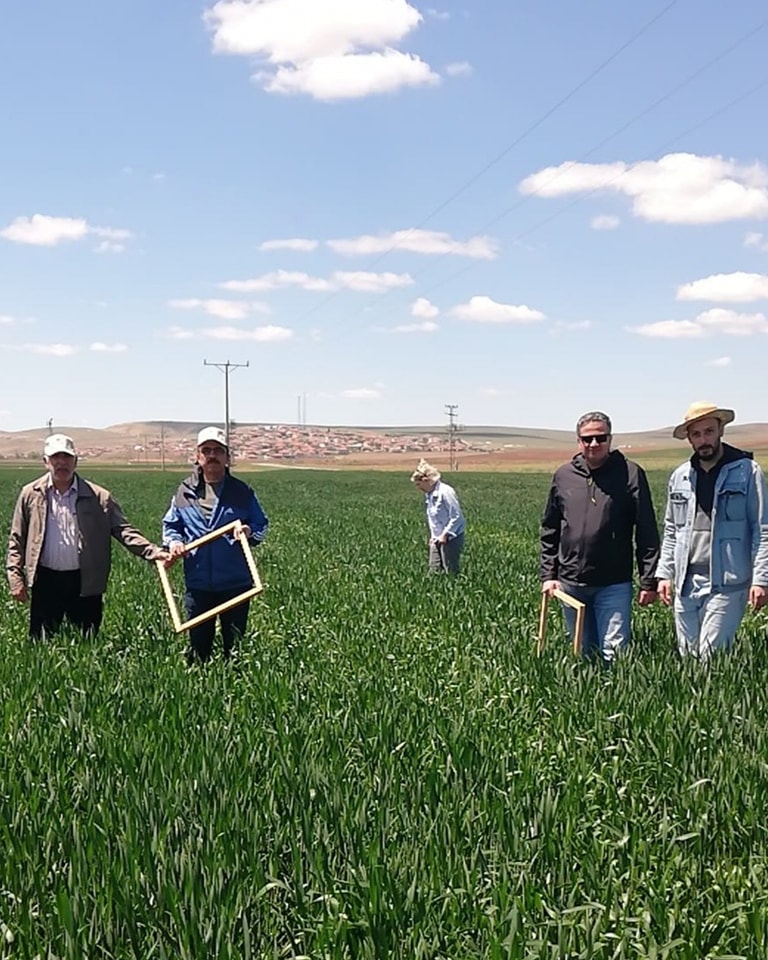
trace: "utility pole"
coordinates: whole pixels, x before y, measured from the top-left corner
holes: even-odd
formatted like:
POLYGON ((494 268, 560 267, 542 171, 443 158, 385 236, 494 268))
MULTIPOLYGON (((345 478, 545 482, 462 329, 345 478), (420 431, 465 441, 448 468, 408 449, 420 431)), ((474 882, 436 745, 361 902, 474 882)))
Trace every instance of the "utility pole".
POLYGON ((229 449, 230 422, 229 409, 229 377, 230 369, 249 367, 249 361, 240 364, 227 361, 223 363, 209 362, 204 359, 204 365, 215 366, 225 375, 225 429, 224 429, 227 448, 229 449))
POLYGON ((458 425, 456 422, 458 404, 445 404, 445 411, 449 419, 447 428, 449 444, 449 459, 451 471, 457 471, 458 467, 456 445, 456 435, 458 431, 458 425))

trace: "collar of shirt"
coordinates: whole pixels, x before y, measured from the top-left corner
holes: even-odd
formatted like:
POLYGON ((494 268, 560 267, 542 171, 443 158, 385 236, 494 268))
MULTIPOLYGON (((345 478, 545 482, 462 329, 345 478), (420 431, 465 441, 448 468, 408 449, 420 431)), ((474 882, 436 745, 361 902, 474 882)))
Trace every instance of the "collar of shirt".
POLYGON ((78 482, 76 474, 69 488, 63 492, 59 492, 54 486, 52 478, 49 473, 47 486, 47 490, 53 495, 57 496, 60 499, 64 499, 77 494, 78 488, 78 482))

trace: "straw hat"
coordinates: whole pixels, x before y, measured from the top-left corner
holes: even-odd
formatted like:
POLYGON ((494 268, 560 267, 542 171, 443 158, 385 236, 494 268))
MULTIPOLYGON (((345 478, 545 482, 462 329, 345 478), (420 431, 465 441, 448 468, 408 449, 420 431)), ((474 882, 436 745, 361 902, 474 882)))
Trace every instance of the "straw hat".
POLYGON ((702 401, 696 401, 690 405, 685 414, 683 422, 676 426, 673 431, 673 436, 677 439, 683 440, 687 439, 689 426, 699 420, 712 417, 717 419, 724 425, 732 422, 735 418, 735 413, 732 409, 720 408, 714 404, 702 401))

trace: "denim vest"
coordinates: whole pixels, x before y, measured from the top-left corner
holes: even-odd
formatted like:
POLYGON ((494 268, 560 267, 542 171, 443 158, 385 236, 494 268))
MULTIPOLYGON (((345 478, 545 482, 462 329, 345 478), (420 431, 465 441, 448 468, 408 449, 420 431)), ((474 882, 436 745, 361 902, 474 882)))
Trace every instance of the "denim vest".
MULTIPOLYGON (((756 584, 768 585, 768 497, 762 469, 752 460, 745 457, 723 464, 716 480, 711 518, 712 530, 710 561, 710 585, 713 590, 736 589, 756 584)), ((696 473, 689 460, 676 469, 670 477, 660 562, 656 573, 659 579, 674 580, 676 590, 681 591, 687 573, 693 524, 696 511, 696 473)))

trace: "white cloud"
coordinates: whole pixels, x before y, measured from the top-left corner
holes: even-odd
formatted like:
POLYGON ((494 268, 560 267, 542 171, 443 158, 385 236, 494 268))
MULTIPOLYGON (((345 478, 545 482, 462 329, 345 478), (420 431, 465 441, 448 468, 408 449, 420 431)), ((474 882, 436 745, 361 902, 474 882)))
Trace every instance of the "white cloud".
POLYGON ((127 345, 120 343, 116 343, 111 345, 101 342, 94 342, 90 344, 90 350, 94 352, 107 353, 118 353, 127 351, 127 345))
POLYGON ((17 217, 11 224, 0 231, 0 235, 13 242, 43 246, 53 246, 61 242, 79 240, 86 236, 89 228, 87 222, 83 219, 50 217, 45 215, 36 214, 31 217, 17 217))
POLYGON ((524 323, 537 322, 545 319, 545 314, 526 305, 516 305, 499 303, 486 296, 474 296, 467 303, 458 305, 451 310, 452 315, 465 320, 481 323, 524 323))
POLYGON ((727 356, 722 356, 715 359, 708 361, 705 365, 709 367, 722 368, 730 366, 732 363, 732 359, 727 356))
POLYGON ((414 55, 394 49, 423 19, 417 9, 403 0, 289 0, 219 0, 203 16, 213 34, 214 52, 259 58, 267 66, 257 70, 253 77, 268 91, 275 93, 304 93, 321 100, 352 98, 393 91, 404 87, 436 84, 440 79, 427 64, 414 55))
POLYGON ((188 298, 186 299, 171 299, 167 304, 174 309, 193 310, 199 310, 209 315, 220 319, 234 321, 241 320, 254 313, 269 313, 267 305, 257 302, 238 301, 219 299, 208 299, 188 298))
POLYGON ((377 273, 365 271, 353 271, 349 272, 335 271, 332 276, 331 281, 335 289, 344 288, 360 292, 376 293, 409 285, 414 282, 412 277, 408 274, 398 274, 390 272, 377 273))
POLYGON ((168 338, 176 340, 190 340, 195 339, 197 335, 196 332, 189 329, 174 325, 167 329, 167 334, 168 338))
POLYGON ((544 197, 557 197, 577 193, 616 192, 631 197, 633 214, 646 221, 681 224, 700 224, 768 217, 768 168, 759 163, 744 164, 717 156, 700 156, 688 153, 667 154, 656 161, 643 161, 632 164, 621 161, 601 164, 566 162, 557 167, 546 168, 525 178, 520 185, 521 193, 544 197))
POLYGON ((431 18, 444 21, 449 20, 451 16, 449 12, 445 11, 441 11, 437 9, 433 8, 426 8, 424 11, 425 15, 431 18))
POLYGON ((378 399, 382 396, 380 390, 372 388, 351 388, 343 391, 341 395, 346 399, 367 400, 374 399, 378 399))
POLYGON ((360 271, 336 271, 327 279, 312 276, 304 272, 277 270, 249 280, 230 280, 219 284, 220 288, 233 292, 245 293, 266 291, 284 287, 297 286, 309 291, 329 292, 344 289, 366 292, 380 292, 393 288, 413 284, 413 278, 408 274, 397 274, 389 272, 379 273, 360 271))
POLYGON ((260 244, 258 249, 261 251, 287 250, 299 252, 310 252, 316 250, 320 243, 316 240, 304 238, 290 238, 288 239, 276 239, 266 241, 260 244))
POLYGON ((26 352, 41 355, 47 355, 59 357, 69 357, 79 352, 80 348, 71 344, 57 343, 46 344, 40 343, 29 343, 17 345, 5 344, 0 346, 3 349, 21 352, 26 352))
POLYGON ((419 333, 432 333, 437 331, 440 327, 433 321, 429 320, 425 320, 419 323, 403 324, 394 327, 393 332, 406 334, 419 333))
POLYGON ((614 230, 620 225, 620 221, 619 217, 612 215, 600 215, 593 217, 590 223, 591 227, 596 230, 607 231, 614 230))
POLYGON ((249 329, 244 329, 232 327, 220 327, 205 329, 200 332, 202 337, 208 339, 230 341, 252 341, 264 343, 270 343, 283 342, 292 338, 294 333, 291 329, 275 325, 268 325, 249 329))
POLYGON ((765 239, 763 234, 759 232, 749 232, 745 235, 744 242, 744 246, 750 248, 756 248, 761 251, 768 252, 768 240, 765 239))
POLYGON ((447 63, 444 68, 445 75, 453 77, 466 76, 473 74, 473 68, 471 64, 466 61, 447 63))
POLYGON ((125 244, 109 240, 101 240, 94 249, 96 253, 120 253, 124 252, 126 248, 125 244))
POLYGON ((245 293, 267 291, 283 287, 298 286, 308 290, 325 292, 332 289, 328 280, 311 276, 305 272, 293 271, 288 271, 280 269, 262 275, 256 278, 245 280, 230 280, 219 284, 219 288, 234 292, 245 293))
POLYGON ((419 229, 405 229, 377 236, 365 235, 354 238, 329 240, 326 245, 338 254, 349 256, 367 256, 388 252, 392 250, 431 255, 444 255, 448 254, 476 259, 492 260, 498 256, 498 243, 488 236, 476 236, 464 241, 454 240, 449 233, 419 229))
POLYGON ((478 388, 477 393, 481 396, 492 399, 496 399, 504 397, 508 395, 508 391, 502 388, 491 386, 478 388))
POLYGON ((269 93, 306 93, 318 100, 329 101, 344 99, 357 99, 376 94, 393 92, 404 86, 433 85, 439 83, 439 76, 431 71, 428 65, 417 56, 389 49, 382 52, 330 56, 292 66, 280 66, 274 75, 261 71, 254 75, 254 80, 262 83, 269 93))
POLYGON ((179 326, 172 326, 165 332, 167 337, 174 340, 211 340, 235 342, 242 341, 262 342, 262 343, 287 341, 293 337, 293 331, 288 328, 272 325, 247 329, 228 326, 223 326, 211 328, 195 329, 184 328, 179 326))
POLYGON ((768 299, 768 276, 755 273, 736 272, 728 274, 717 274, 681 285, 677 290, 676 299, 686 301, 706 300, 717 302, 745 303, 768 299))
POLYGON ((706 335, 702 326, 695 321, 687 320, 666 320, 628 328, 632 332, 648 337, 666 339, 698 339, 706 335))
POLYGON ((6 314, 0 314, 0 325, 27 324, 36 322, 34 317, 22 317, 6 314))
POLYGON ((95 248, 101 252, 109 251, 118 252, 125 248, 123 242, 132 237, 132 232, 119 228, 90 226, 84 218, 55 217, 39 214, 35 214, 30 217, 18 217, 10 224, 0 231, 0 235, 13 242, 41 246, 55 246, 60 243, 80 240, 89 235, 100 237, 103 242, 95 248))
POLYGON ((411 312, 412 316, 429 320, 434 319, 439 313, 438 308, 427 299, 423 297, 419 297, 411 304, 411 312))
POLYGON ((716 335, 749 336, 760 333, 768 333, 768 319, 763 313, 747 314, 721 308, 713 308, 700 314, 693 320, 669 320, 628 328, 632 332, 645 336, 666 339, 701 339, 716 335))

